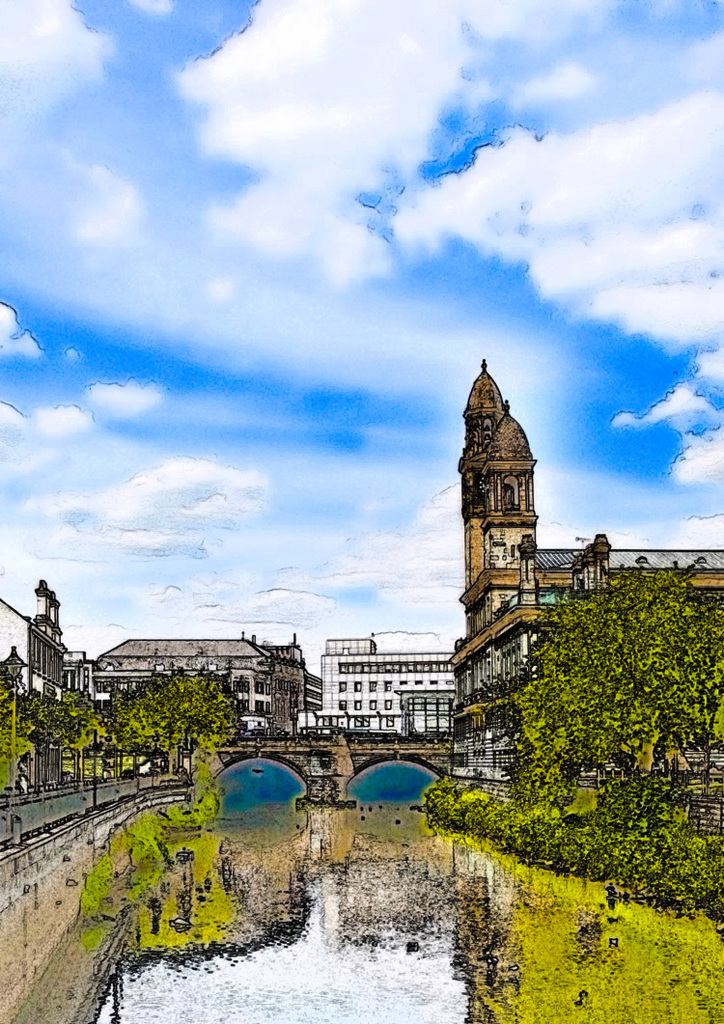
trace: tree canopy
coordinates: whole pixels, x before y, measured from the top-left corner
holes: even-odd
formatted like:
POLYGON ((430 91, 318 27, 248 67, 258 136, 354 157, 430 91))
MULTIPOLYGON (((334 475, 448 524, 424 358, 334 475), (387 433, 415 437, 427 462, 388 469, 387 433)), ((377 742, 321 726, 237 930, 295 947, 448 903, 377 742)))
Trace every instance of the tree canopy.
POLYGON ((156 678, 140 689, 115 700, 110 723, 112 732, 121 748, 132 750, 148 749, 156 736, 164 749, 171 749, 187 737, 201 747, 210 748, 224 742, 233 730, 235 719, 234 703, 213 679, 180 676, 156 678))
POLYGON ((548 610, 542 624, 542 638, 532 658, 528 677, 514 697, 521 717, 518 789, 559 791, 571 788, 583 768, 613 762, 650 769, 655 750, 668 753, 691 743, 707 749, 713 740, 724 738, 724 608, 697 592, 686 574, 664 570, 654 574, 635 572, 615 576, 607 589, 564 602, 548 610))

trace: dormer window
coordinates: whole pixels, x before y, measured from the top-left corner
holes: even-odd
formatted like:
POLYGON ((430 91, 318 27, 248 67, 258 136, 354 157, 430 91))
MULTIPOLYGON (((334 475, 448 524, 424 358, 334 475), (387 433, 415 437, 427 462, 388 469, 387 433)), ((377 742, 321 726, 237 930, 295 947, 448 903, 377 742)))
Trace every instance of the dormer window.
POLYGON ((641 555, 635 559, 636 563, 639 567, 643 567, 648 565, 648 560, 646 556, 641 555))

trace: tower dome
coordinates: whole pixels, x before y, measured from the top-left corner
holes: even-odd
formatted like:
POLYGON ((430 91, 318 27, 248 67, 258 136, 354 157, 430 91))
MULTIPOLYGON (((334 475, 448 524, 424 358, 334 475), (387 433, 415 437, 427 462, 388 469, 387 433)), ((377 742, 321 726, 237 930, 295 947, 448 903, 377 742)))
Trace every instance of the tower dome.
POLYGON ((519 423, 507 412, 507 403, 505 403, 505 411, 503 416, 494 432, 488 448, 488 457, 493 458, 518 460, 516 459, 531 460, 532 456, 528 440, 525 433, 519 423))
POLYGON ((475 381, 471 390, 464 415, 466 418, 470 415, 484 413, 492 414, 496 420, 504 414, 504 404, 500 391, 496 383, 487 370, 487 362, 483 360, 480 373, 475 381))

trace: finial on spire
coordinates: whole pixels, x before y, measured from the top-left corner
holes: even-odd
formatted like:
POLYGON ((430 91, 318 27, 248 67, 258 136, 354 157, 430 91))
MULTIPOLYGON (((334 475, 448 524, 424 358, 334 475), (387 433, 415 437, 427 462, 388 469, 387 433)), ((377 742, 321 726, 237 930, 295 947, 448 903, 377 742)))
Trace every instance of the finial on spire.
POLYGON ((482 373, 487 371, 487 360, 483 358, 481 366, 482 373))
POLYGON ((503 405, 504 413, 509 413, 510 405, 509 400, 504 400, 503 405))

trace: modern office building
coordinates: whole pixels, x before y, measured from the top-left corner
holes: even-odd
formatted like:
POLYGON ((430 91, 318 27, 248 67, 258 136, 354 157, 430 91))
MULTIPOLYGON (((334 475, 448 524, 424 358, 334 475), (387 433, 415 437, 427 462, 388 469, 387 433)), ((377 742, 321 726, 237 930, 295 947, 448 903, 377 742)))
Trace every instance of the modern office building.
POLYGON ((386 733, 444 735, 450 732, 454 683, 449 652, 378 652, 374 638, 327 640, 321 661, 322 683, 322 707, 316 711, 307 711, 300 721, 300 728, 306 731, 362 731, 386 733))

